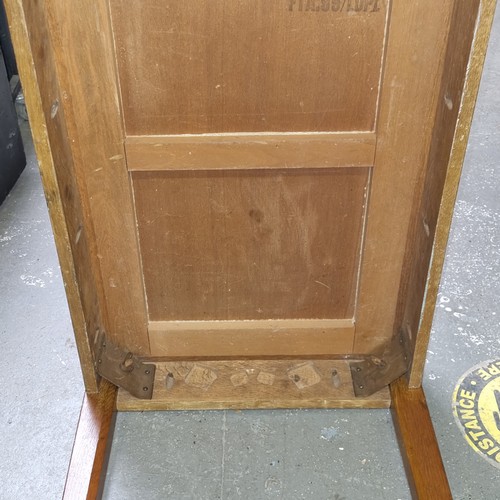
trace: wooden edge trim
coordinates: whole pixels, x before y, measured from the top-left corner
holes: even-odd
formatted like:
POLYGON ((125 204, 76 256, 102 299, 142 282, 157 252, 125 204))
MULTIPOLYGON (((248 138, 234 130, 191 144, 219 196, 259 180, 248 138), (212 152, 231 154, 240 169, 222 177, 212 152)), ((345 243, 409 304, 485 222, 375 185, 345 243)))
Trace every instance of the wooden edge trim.
POLYGON ((423 390, 422 388, 409 388, 405 379, 401 378, 390 385, 392 415, 402 457, 413 498, 422 500, 434 498, 442 500, 452 499, 450 488, 423 390))
POLYGON ((152 357, 174 359, 234 359, 294 357, 313 357, 352 353, 355 330, 352 320, 258 320, 254 321, 161 321, 148 323, 152 357))
MULTIPOLYGON (((70 239, 70 230, 65 215, 65 211, 60 189, 49 132, 51 128, 48 122, 49 117, 45 115, 43 98, 48 97, 41 94, 38 68, 33 57, 32 40, 28 27, 26 10, 22 0, 5 0, 5 6, 21 81, 29 114, 30 126, 49 213, 67 298, 86 390, 90 392, 98 392, 98 378, 94 368, 92 349, 89 341, 85 309, 78 281, 74 255, 70 239)), ((38 24, 45 21, 38 19, 38 24)))
POLYGON ((82 406, 63 494, 63 500, 88 499, 94 499, 99 498, 103 486, 111 440, 114 430, 117 388, 109 382, 103 380, 100 385, 100 392, 96 394, 84 394, 82 406))
POLYGON ((449 234, 464 160, 473 116, 486 55, 491 27, 493 22, 496 4, 496 0, 482 0, 467 75, 449 162, 437 224, 425 296, 413 359, 409 372, 409 388, 416 388, 421 386, 426 356, 438 293, 446 252, 449 234))
POLYGON ((351 329, 355 327, 353 319, 283 319, 269 320, 207 320, 163 321, 151 321, 149 324, 149 331, 216 331, 236 331, 246 331, 263 330, 276 332, 286 330, 339 329, 351 329))
POLYGON ((384 390, 370 399, 366 398, 348 397, 341 399, 317 399, 306 401, 297 399, 288 401, 283 399, 265 400, 260 400, 252 404, 246 401, 235 402, 219 401, 210 401, 172 402, 159 399, 147 400, 148 401, 132 398, 125 390, 119 389, 118 406, 118 411, 130 412, 159 411, 201 411, 224 410, 237 410, 302 409, 388 409, 390 405, 390 397, 384 390))
POLYGON ((376 136, 371 132, 355 132, 351 133, 307 134, 262 134, 179 136, 128 136, 125 145, 128 169, 132 171, 251 169, 357 167, 368 167, 374 164, 376 136))

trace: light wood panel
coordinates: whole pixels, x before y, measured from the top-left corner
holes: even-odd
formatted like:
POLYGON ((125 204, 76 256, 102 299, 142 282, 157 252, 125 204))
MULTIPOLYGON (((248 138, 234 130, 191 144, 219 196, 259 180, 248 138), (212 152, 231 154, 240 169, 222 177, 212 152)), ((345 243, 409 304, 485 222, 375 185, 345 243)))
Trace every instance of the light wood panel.
POLYGON ((122 411, 218 409, 310 408, 387 408, 390 404, 390 396, 387 388, 367 398, 356 398, 353 393, 352 382, 349 367, 345 361, 319 360, 302 360, 284 361, 275 360, 271 361, 235 361, 177 362, 157 363, 154 391, 152 400, 137 400, 124 391, 118 391, 117 408, 122 411))
POLYGON ((424 175, 428 160, 436 114, 440 99, 436 91, 440 86, 443 72, 449 28, 454 4, 454 0, 442 0, 437 10, 435 0, 415 0, 410 2, 402 1, 392 3, 391 16, 377 130, 377 148, 370 197, 356 321, 355 351, 369 353, 385 344, 399 327, 395 322, 406 245, 412 212, 415 208, 413 201, 416 188, 424 175))
POLYGON ((75 3, 62 0, 48 0, 44 2, 48 23, 48 30, 55 56, 55 70, 60 84, 63 89, 59 105, 64 109, 74 162, 74 169, 82 196, 86 197, 94 228, 96 251, 105 294, 107 318, 105 326, 107 335, 116 343, 138 354, 147 354, 149 350, 145 301, 139 257, 132 196, 125 159, 123 127, 121 117, 111 30, 107 3, 84 0, 75 3))
MULTIPOLYGON (((465 83, 462 98, 458 107, 459 99, 451 100, 455 109, 459 109, 458 120, 455 130, 436 227, 430 263, 430 267, 426 283, 424 302, 420 319, 416 336, 416 343, 409 375, 409 385, 413 388, 421 386, 430 335, 441 275, 445 257, 449 232, 451 225, 456 197, 457 193, 478 91, 496 5, 496 0, 481 0, 479 10, 479 21, 476 27, 472 50, 468 64, 465 83)), ((455 38, 459 38, 456 42, 464 49, 460 37, 467 31, 463 24, 467 23, 474 18, 476 3, 462 1, 460 5, 461 9, 472 9, 472 13, 468 12, 465 16, 457 16, 455 28, 455 38)), ((461 54, 450 45, 449 54, 461 54)), ((464 36, 465 41, 469 40, 469 36, 464 36)))
POLYGON ((133 182, 150 321, 181 320, 286 319, 349 319, 353 316, 368 170, 360 168, 344 169, 296 171, 182 172, 133 173, 133 182))
POLYGON ((376 137, 374 133, 299 134, 261 134, 178 136, 129 136, 126 140, 127 163, 129 170, 172 170, 255 169, 296 168, 371 167, 374 163, 376 137))
POLYGON ((258 0, 213 0, 207 3, 196 0, 110 0, 127 134, 134 135, 253 131, 346 131, 373 130, 377 103, 387 2, 380 1, 366 9, 354 8, 350 2, 331 2, 330 9, 325 9, 325 2, 308 2, 301 10, 299 2, 258 0))
POLYGON ((352 352, 355 328, 352 320, 256 320, 252 321, 169 321, 148 323, 151 346, 151 356, 156 357, 169 357, 167 359, 236 358, 305 357, 321 356, 327 357, 333 354, 347 354, 352 352))

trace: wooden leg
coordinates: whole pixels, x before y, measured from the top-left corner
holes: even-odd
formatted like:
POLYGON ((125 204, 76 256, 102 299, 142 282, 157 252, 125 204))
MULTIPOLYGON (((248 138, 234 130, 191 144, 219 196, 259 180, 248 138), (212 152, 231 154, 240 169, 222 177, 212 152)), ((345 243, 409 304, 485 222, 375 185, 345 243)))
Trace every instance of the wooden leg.
MULTIPOLYGON (((452 500, 452 496, 422 388, 409 389, 406 381, 402 378, 390 385, 392 401, 392 413, 404 463, 413 497, 420 500, 434 499, 438 500, 452 500)), ((63 496, 63 500, 95 499, 99 494, 106 465, 107 453, 113 431, 117 388, 104 380, 97 395, 85 395, 81 412, 63 496)))
POLYGON ((435 499, 440 500, 451 500, 452 496, 425 398, 423 388, 410 389, 405 379, 401 378, 390 385, 392 401, 392 413, 401 451, 413 498, 421 500, 435 499))
POLYGON ((86 394, 84 397, 70 463, 63 495, 63 500, 77 500, 84 499, 93 500, 97 498, 100 492, 107 461, 107 454, 113 433, 117 388, 103 379, 100 385, 100 392, 96 394, 86 394))

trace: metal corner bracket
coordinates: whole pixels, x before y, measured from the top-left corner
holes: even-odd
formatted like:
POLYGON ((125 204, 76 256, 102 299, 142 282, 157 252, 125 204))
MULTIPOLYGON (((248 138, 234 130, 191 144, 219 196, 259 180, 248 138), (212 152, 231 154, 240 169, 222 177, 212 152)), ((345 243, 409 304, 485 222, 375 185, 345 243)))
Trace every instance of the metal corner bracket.
POLYGON ((357 397, 364 397, 369 396, 382 389, 406 373, 409 368, 409 350, 408 346, 409 342, 402 329, 398 334, 393 337, 389 343, 384 346, 379 355, 371 355, 362 360, 350 362, 350 367, 353 384, 354 392, 357 397))
POLYGON ((99 332, 96 343, 96 369, 99 374, 113 384, 128 391, 130 394, 139 399, 151 399, 153 394, 154 381, 156 365, 144 363, 141 359, 132 353, 121 348, 115 345, 107 339, 104 333, 99 332))

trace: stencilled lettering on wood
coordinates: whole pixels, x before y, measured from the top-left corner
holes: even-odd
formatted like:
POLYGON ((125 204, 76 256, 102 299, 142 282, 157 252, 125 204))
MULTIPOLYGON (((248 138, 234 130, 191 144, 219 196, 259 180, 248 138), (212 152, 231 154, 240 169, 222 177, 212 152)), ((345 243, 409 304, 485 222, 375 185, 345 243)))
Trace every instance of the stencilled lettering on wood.
POLYGON ((381 11, 383 7, 383 0, 286 0, 289 12, 317 12, 352 13, 377 13, 381 11))

